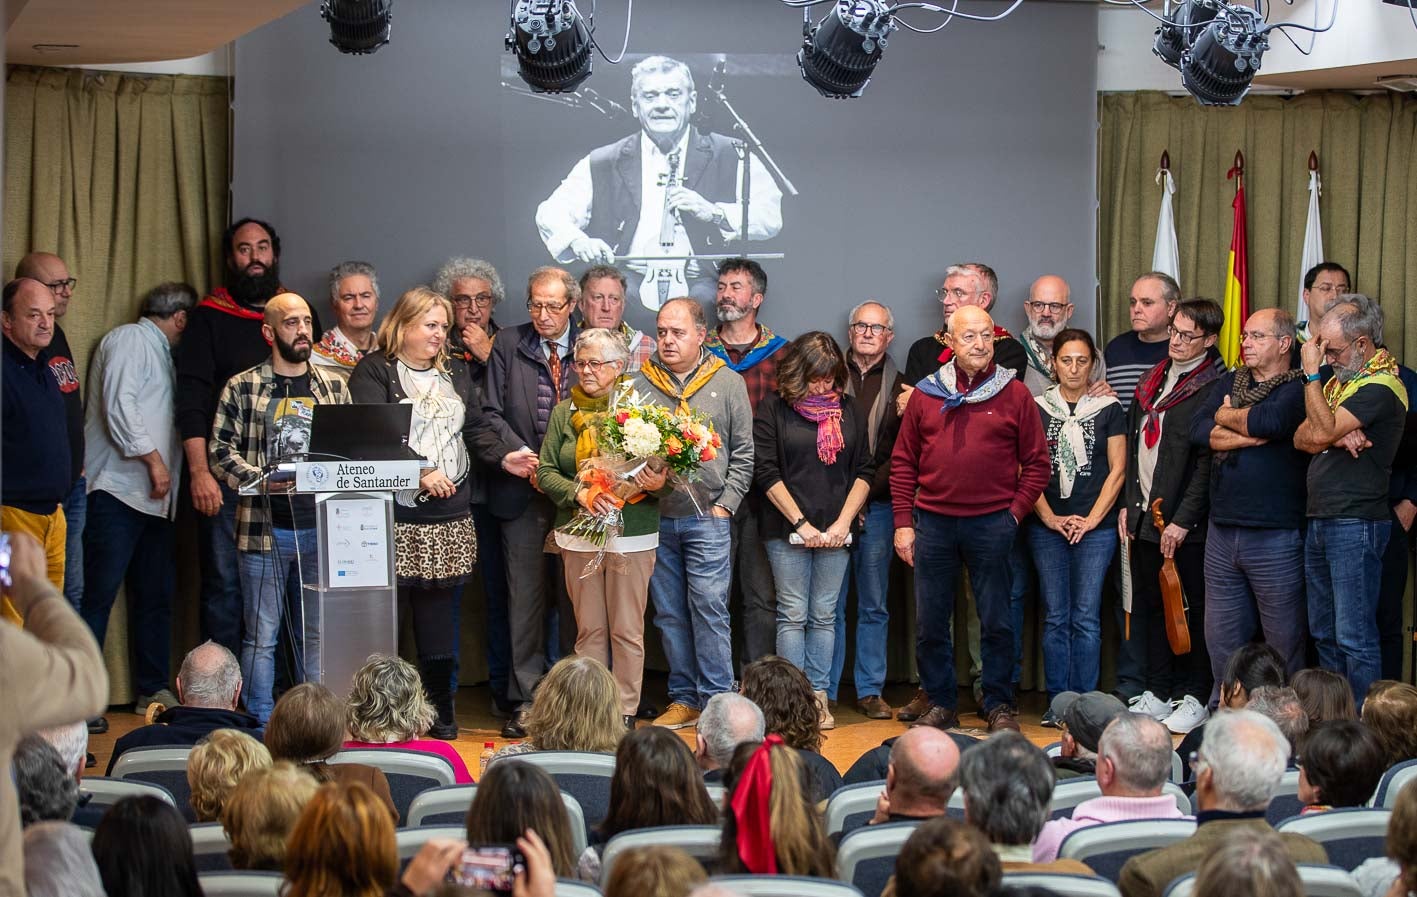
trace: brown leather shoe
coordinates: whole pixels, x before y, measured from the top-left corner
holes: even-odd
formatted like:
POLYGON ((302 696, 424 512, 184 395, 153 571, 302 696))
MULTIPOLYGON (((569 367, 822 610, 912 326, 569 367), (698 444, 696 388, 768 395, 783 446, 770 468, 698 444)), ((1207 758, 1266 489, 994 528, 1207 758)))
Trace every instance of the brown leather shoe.
POLYGON ((872 695, 858 700, 857 710, 869 719, 878 720, 887 720, 892 718, 894 710, 878 695, 872 695))
POLYGON ((936 705, 932 705, 927 711, 911 724, 911 728, 926 726, 937 728, 943 730, 958 728, 959 720, 955 710, 936 705))
POLYGON ((901 721, 909 722, 916 721, 930 709, 931 705, 929 698, 924 689, 920 688, 906 705, 897 712, 896 718, 901 721))
POLYGON ((992 734, 1004 730, 1010 730, 1021 733, 1021 727, 1017 720, 1014 709, 1010 705, 1000 704, 988 713, 988 732, 992 734))

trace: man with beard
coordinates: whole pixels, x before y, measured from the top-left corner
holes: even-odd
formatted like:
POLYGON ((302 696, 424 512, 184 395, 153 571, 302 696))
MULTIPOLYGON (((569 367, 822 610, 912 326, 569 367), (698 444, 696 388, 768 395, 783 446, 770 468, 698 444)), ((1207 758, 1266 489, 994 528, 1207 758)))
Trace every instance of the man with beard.
MULTIPOLYGON (((1064 279, 1055 275, 1044 275, 1032 283, 1024 308, 1028 324, 1019 339, 1028 362, 1021 379, 1036 398, 1053 385, 1053 340, 1057 333, 1069 327, 1074 307, 1070 300, 1070 287, 1064 279)), ((1092 394, 1108 390, 1104 386, 1106 369, 1104 361, 1099 357, 1091 370, 1092 394)))
MULTIPOLYGON (((257 364, 270 352, 268 340, 263 335, 263 307, 280 289, 279 264, 280 240, 271 224, 246 217, 229 226, 222 239, 226 252, 226 286, 215 288, 192 312, 176 357, 176 417, 188 467, 192 503, 197 512, 202 583, 202 634, 236 653, 241 647, 242 618, 235 530, 236 493, 220 485, 207 468, 208 444, 217 398, 232 376, 257 364)), ((313 337, 319 338, 320 326, 312 311, 313 337)))
MULTIPOLYGON (((233 492, 258 478, 266 467, 302 453, 308 446, 314 405, 350 402, 344 380, 308 363, 313 345, 313 316, 305 299, 293 293, 280 293, 265 303, 261 334, 274 348, 269 358, 229 379, 217 402, 209 455, 210 474, 233 492)), ((287 609, 286 601, 303 593, 303 583, 316 581, 318 556, 313 495, 241 497, 236 506, 236 539, 244 629, 240 655, 249 711, 265 724, 271 712, 277 635, 282 619, 294 620, 290 637, 308 677, 312 671, 320 621, 287 609)))
POLYGON ((1314 456, 1307 471, 1307 528, 1305 554, 1309 627, 1317 643, 1321 666, 1344 675, 1360 702, 1373 681, 1379 679, 1381 662, 1376 617, 1384 552, 1391 533, 1388 493, 1391 470, 1404 426, 1410 396, 1399 379, 1396 361, 1382 345, 1383 310, 1368 297, 1353 294, 1327 312, 1301 351, 1306 417, 1293 437, 1295 447, 1314 456), (1326 385, 1321 383, 1320 366, 1327 361, 1335 373, 1326 385))
MULTIPOLYGON (((432 285, 434 290, 448 298, 454 308, 454 320, 449 332, 448 350, 451 355, 461 357, 469 366, 474 382, 480 386, 484 380, 494 340, 499 328, 493 317, 494 309, 505 299, 505 290, 499 274, 491 263, 478 258, 454 257, 443 264, 436 273, 432 285)), ((481 532, 479 526, 479 543, 485 546, 481 532)))

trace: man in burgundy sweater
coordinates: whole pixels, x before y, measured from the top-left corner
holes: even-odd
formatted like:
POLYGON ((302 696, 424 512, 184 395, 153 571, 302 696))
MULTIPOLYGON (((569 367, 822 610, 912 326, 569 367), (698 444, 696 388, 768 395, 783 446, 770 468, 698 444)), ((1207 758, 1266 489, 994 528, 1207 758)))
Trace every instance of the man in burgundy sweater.
POLYGON ((981 623, 983 664, 983 708, 990 732, 1018 728, 1012 683, 1013 646, 1008 555, 1020 522, 1029 514, 1050 478, 1050 461, 1039 414, 1030 392, 1012 369, 994 364, 994 322, 984 309, 968 305, 952 313, 946 338, 954 356, 934 373, 920 380, 906 407, 892 457, 891 482, 896 552, 914 568, 917 606, 917 662, 931 706, 914 724, 948 729, 958 726, 957 688, 950 623, 954 613, 956 584, 961 565, 968 569, 981 623))

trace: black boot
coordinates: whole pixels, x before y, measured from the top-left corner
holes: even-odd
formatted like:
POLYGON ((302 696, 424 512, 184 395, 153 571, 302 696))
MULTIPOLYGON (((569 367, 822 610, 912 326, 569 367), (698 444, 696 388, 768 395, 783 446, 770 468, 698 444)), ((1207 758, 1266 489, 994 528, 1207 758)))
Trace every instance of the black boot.
POLYGON ((434 739, 451 741, 458 739, 458 728, 455 717, 454 706, 454 695, 451 684, 454 660, 450 657, 423 660, 420 664, 420 671, 425 689, 436 713, 436 718, 427 735, 434 739))

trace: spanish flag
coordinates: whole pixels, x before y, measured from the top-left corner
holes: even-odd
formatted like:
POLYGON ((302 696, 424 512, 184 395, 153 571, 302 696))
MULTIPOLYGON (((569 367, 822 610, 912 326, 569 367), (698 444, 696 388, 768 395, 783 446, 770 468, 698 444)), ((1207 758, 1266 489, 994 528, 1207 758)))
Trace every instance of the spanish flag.
POLYGON ((1232 238, 1229 250, 1223 303, 1224 321, 1217 346, 1227 367, 1234 368, 1240 361, 1241 336, 1244 324, 1249 315, 1247 264, 1246 218, 1242 164, 1237 153, 1236 166, 1226 175, 1237 180, 1237 190, 1233 201, 1234 219, 1232 238))

